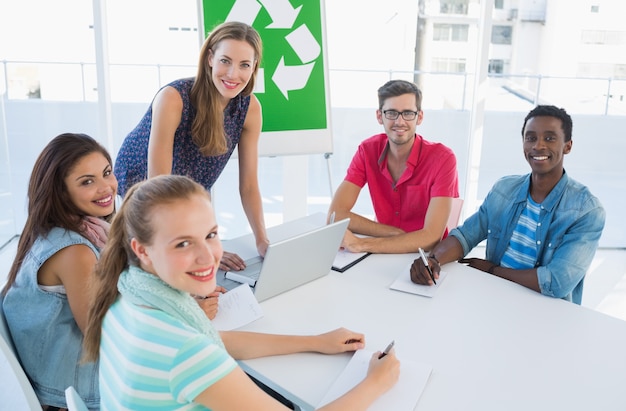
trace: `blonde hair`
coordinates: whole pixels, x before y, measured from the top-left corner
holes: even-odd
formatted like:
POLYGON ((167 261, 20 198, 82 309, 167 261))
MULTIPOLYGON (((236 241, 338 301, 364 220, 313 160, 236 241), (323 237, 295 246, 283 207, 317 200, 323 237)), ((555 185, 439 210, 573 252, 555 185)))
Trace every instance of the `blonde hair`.
POLYGON ((229 39, 245 41, 253 48, 255 55, 254 69, 250 80, 241 93, 245 96, 252 94, 255 84, 262 53, 262 42, 260 36, 256 30, 247 24, 239 22, 227 22, 219 25, 212 31, 205 41, 201 49, 196 77, 190 93, 191 104, 196 108, 196 114, 192 124, 191 132, 194 143, 200 148, 200 152, 206 156, 223 154, 227 152, 227 142, 223 122, 223 111, 219 103, 220 94, 212 80, 212 69, 209 64, 209 57, 221 41, 229 39))
POLYGON ((89 311, 88 320, 83 344, 84 348, 85 361, 94 361, 98 359, 101 336, 102 322, 108 310, 118 297, 117 283, 121 273, 130 265, 139 265, 139 261, 130 246, 130 241, 134 238, 144 244, 151 244, 154 236, 156 222, 152 221, 152 212, 156 207, 183 199, 188 199, 195 195, 209 196, 208 192, 203 187, 186 176, 172 175, 161 175, 136 184, 130 188, 119 210, 113 219, 106 244, 96 268, 95 279, 91 292, 92 304, 89 311))

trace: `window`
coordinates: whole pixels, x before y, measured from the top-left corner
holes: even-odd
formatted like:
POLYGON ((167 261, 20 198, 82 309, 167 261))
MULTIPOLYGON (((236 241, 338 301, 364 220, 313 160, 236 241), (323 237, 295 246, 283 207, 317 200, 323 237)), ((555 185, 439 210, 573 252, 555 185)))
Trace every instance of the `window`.
POLYGON ((492 27, 491 44, 512 44, 512 26, 508 26, 495 25, 492 27))
POLYGON ((599 13, 599 5, 592 5, 590 11, 592 13, 599 13))
POLYGON ((443 24, 437 23, 433 25, 433 41, 445 41, 464 42, 468 42, 469 25, 457 24, 443 24))
POLYGON ((613 77, 616 78, 622 79, 626 79, 626 64, 615 64, 614 66, 613 73, 613 77))
POLYGON ((591 44, 614 45, 626 45, 626 31, 593 30, 583 30, 581 34, 581 42, 584 44, 591 44))
POLYGON ((440 14, 460 14, 467 15, 468 11, 468 6, 469 0, 440 0, 440 14))
POLYGON ((466 60, 457 58, 433 58, 431 66, 433 71, 437 72, 458 73, 464 73, 466 66, 466 60))
POLYGON ((494 8, 500 10, 504 8, 504 0, 495 0, 494 3, 494 8))
POLYGON ((505 61, 501 59, 490 59, 489 62, 488 71, 489 73, 498 74, 503 74, 506 72, 505 69, 505 61))

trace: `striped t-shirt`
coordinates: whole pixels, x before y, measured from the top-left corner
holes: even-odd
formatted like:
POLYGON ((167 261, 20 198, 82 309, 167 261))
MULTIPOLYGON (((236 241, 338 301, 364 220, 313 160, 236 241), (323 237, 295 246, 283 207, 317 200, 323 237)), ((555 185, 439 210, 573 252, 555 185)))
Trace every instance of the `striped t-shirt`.
POLYGON ((208 337, 162 311, 132 304, 126 301, 121 297, 112 305, 103 322, 100 350, 99 380, 102 411, 139 410, 207 410, 204 406, 191 403, 204 390, 231 372, 236 366, 235 360, 222 348, 208 337))
POLYGON ((519 218, 509 243, 509 246, 502 259, 500 265, 504 267, 516 269, 525 269, 534 268, 536 263, 538 254, 537 250, 538 246, 536 236, 536 232, 539 222, 541 209, 541 205, 533 201, 529 194, 526 206, 519 218))

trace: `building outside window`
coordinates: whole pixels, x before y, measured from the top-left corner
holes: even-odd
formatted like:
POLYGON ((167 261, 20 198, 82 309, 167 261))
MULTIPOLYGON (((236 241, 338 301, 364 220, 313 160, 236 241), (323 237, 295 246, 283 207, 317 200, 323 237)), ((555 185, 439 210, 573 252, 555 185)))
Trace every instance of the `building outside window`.
POLYGON ((453 24, 435 23, 433 26, 433 41, 445 41, 464 42, 468 42, 469 25, 459 24, 453 24))
POLYGON ((438 72, 457 73, 464 73, 466 69, 466 60, 461 58, 433 58, 431 63, 432 67, 432 71, 438 72))
POLYGON ((494 25, 492 28, 491 43, 494 44, 508 44, 508 45, 512 44, 512 26, 494 25))
POLYGON ((441 0, 440 3, 440 13, 445 14, 459 14, 468 15, 468 6, 469 0, 441 0))
POLYGON ((488 72, 494 74, 506 74, 508 73, 508 69, 509 63, 507 60, 499 59, 490 59, 489 62, 488 68, 488 72))
POLYGON ((581 41, 583 44, 616 45, 626 45, 626 31, 606 30, 583 30, 581 33, 581 41))

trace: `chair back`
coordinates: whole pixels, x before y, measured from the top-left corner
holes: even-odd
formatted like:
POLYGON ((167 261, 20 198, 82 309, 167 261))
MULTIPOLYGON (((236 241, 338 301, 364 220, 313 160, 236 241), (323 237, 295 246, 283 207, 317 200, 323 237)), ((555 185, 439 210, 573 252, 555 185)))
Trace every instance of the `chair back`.
POLYGON ((446 226, 448 233, 454 228, 455 228, 459 225, 459 221, 464 201, 462 198, 452 198, 452 205, 449 217, 446 226))
POLYGON ((0 403, 2 409, 11 410, 36 410, 41 411, 42 408, 32 386, 21 365, 17 356, 6 322, 2 308, 2 299, 0 298, 0 379, 2 382, 2 389, 0 389, 0 403))
POLYGON ((65 391, 66 400, 67 406, 68 411, 89 411, 86 405, 73 386, 69 386, 65 391))

